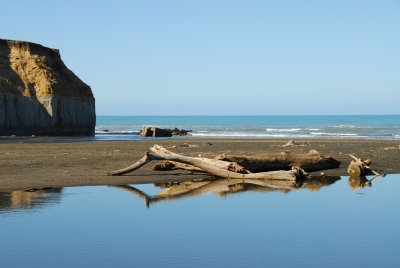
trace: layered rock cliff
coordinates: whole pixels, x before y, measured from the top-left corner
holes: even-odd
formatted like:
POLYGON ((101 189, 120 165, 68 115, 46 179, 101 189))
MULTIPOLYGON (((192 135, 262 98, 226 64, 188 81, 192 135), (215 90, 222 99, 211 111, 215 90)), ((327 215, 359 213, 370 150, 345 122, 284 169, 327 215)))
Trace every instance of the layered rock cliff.
POLYGON ((90 87, 79 79, 75 74, 66 67, 61 58, 58 50, 49 48, 29 42, 6 40, 0 39, 0 135, 93 135, 96 121, 95 112, 95 100, 90 87))

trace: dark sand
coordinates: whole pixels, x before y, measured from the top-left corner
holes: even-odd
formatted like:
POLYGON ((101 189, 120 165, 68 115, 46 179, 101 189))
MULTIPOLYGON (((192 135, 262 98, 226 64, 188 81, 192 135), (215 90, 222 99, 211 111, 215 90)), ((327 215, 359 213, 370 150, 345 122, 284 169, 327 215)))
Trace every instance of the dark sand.
POLYGON ((224 153, 253 155, 264 152, 280 152, 286 150, 299 153, 314 149, 326 156, 331 156, 342 162, 339 169, 324 171, 328 175, 346 175, 346 169, 351 159, 347 154, 351 154, 364 159, 369 158, 373 160, 372 168, 379 170, 384 170, 388 173, 400 173, 400 141, 378 140, 344 140, 340 139, 310 140, 297 140, 307 145, 292 147, 281 147, 289 140, 253 139, 195 139, 195 138, 128 141, 56 142, 49 142, 43 138, 30 138, 18 139, 2 138, 0 142, 0 192, 33 188, 96 185, 113 185, 168 181, 173 180, 191 180, 201 178, 201 175, 191 175, 185 171, 156 172, 151 169, 152 163, 133 173, 117 177, 110 177, 106 175, 108 171, 118 169, 129 165, 142 157, 148 148, 157 143, 177 153, 192 156, 214 157, 219 154, 224 153), (185 143, 200 146, 195 148, 178 147, 185 143), (177 145, 177 148, 170 148, 177 145))

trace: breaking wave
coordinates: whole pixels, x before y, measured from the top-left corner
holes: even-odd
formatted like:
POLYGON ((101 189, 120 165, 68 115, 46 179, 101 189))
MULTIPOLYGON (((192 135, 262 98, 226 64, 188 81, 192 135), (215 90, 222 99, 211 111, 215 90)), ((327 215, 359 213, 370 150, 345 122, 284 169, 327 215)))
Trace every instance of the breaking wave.
POLYGON ((192 130, 192 137, 205 138, 287 138, 293 139, 300 138, 312 139, 323 138, 333 139, 337 138, 362 139, 366 138, 377 139, 400 139, 400 127, 398 123, 400 120, 400 116, 288 116, 178 116, 134 116, 130 117, 108 116, 100 116, 98 119, 95 133, 97 138, 109 140, 115 139, 120 140, 140 140, 144 138, 139 135, 139 131, 145 125, 151 125, 163 128, 175 128, 192 130))
POLYGON ((288 137, 291 135, 283 134, 273 134, 253 133, 237 133, 233 132, 229 133, 211 133, 199 132, 196 132, 192 133, 193 138, 194 137, 240 137, 246 137, 250 138, 255 137, 261 137, 259 138, 266 137, 264 138, 271 137, 278 137, 285 138, 283 137, 288 137))
POLYGON ((269 132, 295 132, 314 131, 318 131, 322 129, 318 128, 266 128, 266 131, 269 132))
POLYGON ((371 128, 370 126, 354 125, 335 125, 331 126, 327 126, 327 127, 336 128, 341 128, 346 129, 344 128, 356 129, 367 128, 371 128))

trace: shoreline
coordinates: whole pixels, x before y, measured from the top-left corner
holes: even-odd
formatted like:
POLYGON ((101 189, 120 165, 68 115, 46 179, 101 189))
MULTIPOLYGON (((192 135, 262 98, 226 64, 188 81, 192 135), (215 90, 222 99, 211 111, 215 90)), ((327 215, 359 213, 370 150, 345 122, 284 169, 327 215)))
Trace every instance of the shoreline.
POLYGON ((84 141, 75 137, 70 140, 65 140, 61 137, 12 137, 0 140, 0 192, 33 188, 99 185, 115 185, 154 182, 162 182, 174 180, 188 180, 199 179, 208 176, 202 175, 191 175, 185 171, 156 172, 151 169, 151 163, 133 173, 117 177, 110 177, 106 175, 108 171, 118 169, 129 165, 141 158, 152 145, 159 144, 175 152, 190 156, 196 156, 200 155, 212 158, 220 154, 235 154, 252 155, 267 152, 275 152, 288 151, 298 153, 306 153, 311 150, 317 150, 323 155, 333 157, 342 162, 339 169, 324 171, 329 176, 347 176, 346 169, 351 160, 348 153, 364 159, 369 158, 373 161, 371 168, 378 170, 384 170, 389 174, 400 173, 400 140, 352 139, 295 139, 302 145, 291 147, 281 147, 291 139, 251 138, 203 138, 185 136, 174 138, 163 138, 122 141, 100 141, 96 140, 84 141), (195 146, 190 148, 181 146, 186 143, 195 146))
POLYGON ((258 141, 280 141, 287 140, 285 141, 293 140, 302 142, 307 141, 382 141, 390 141, 394 142, 398 141, 400 144, 400 139, 392 136, 384 137, 375 137, 373 136, 369 137, 365 136, 361 137, 359 136, 355 137, 351 136, 342 137, 336 136, 326 136, 304 137, 297 137, 293 136, 283 137, 269 137, 247 136, 190 136, 192 135, 184 136, 160 137, 142 137, 139 135, 134 135, 134 138, 126 138, 127 134, 124 134, 117 137, 125 137, 123 138, 113 138, 111 134, 109 138, 105 138, 93 136, 18 136, 0 136, 0 145, 14 143, 66 143, 99 142, 138 142, 172 140, 212 140, 233 141, 240 140, 247 141, 245 140, 258 141))

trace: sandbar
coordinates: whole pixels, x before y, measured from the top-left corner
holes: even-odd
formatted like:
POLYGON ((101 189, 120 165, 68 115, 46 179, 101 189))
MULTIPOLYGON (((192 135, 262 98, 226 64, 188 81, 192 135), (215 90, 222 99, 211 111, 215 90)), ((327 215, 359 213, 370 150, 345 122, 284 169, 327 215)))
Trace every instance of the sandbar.
POLYGON ((108 171, 119 169, 129 165, 141 158, 152 145, 159 144, 174 152, 190 156, 214 157, 220 154, 233 154, 254 155, 265 152, 276 152, 287 151, 299 153, 305 153, 311 150, 317 150, 323 155, 333 157, 342 162, 339 169, 324 171, 329 176, 346 176, 346 169, 351 160, 348 154, 352 154, 363 159, 369 158, 373 160, 371 167, 377 170, 383 170, 389 174, 394 173, 400 173, 400 141, 394 140, 323 139, 313 139, 297 140, 302 145, 289 147, 282 147, 289 139, 207 139, 190 138, 148 139, 133 141, 85 141, 62 139, 56 141, 38 137, 30 138, 0 138, 0 192, 35 188, 98 185, 119 185, 160 182, 164 181, 201 179, 203 175, 191 174, 186 171, 157 172, 152 170, 151 163, 137 171, 123 176, 107 176, 108 171), (185 144, 195 145, 191 147, 181 146, 185 144))

